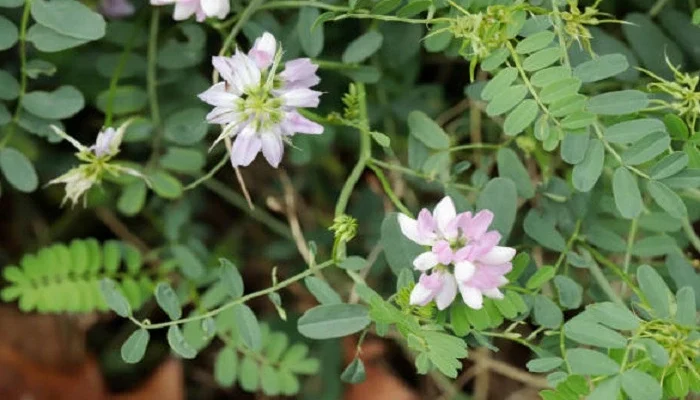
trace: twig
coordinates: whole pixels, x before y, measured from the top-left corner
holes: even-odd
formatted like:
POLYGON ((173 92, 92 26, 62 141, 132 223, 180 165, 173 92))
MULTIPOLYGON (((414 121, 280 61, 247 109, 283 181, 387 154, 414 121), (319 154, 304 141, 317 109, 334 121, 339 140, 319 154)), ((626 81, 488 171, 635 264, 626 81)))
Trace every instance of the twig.
POLYGON ((310 265, 312 260, 311 253, 304 235, 297 215, 295 199, 295 190, 289 177, 282 169, 280 172, 280 177, 284 193, 285 207, 284 213, 286 216, 296 245, 299 252, 306 263, 310 265))
POLYGON ((124 241, 132 244, 143 254, 148 254, 150 251, 150 247, 140 238, 136 235, 132 233, 126 225, 110 210, 104 207, 99 207, 94 210, 97 216, 113 233, 124 241))
MULTIPOLYGON (((237 180, 242 191, 249 208, 253 211, 255 208, 252 202, 252 200, 240 170, 236 165, 234 168, 237 180)), ((224 140, 228 155, 231 154, 231 146, 232 146, 230 137, 226 137, 224 140)))

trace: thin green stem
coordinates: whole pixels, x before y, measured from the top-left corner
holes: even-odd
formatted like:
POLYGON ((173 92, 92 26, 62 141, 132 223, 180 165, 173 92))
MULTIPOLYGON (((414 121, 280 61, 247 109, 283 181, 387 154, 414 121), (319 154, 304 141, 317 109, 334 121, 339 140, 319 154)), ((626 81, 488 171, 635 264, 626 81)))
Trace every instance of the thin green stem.
POLYGON ((185 191, 191 190, 197 187, 201 184, 214 176, 229 160, 229 155, 227 151, 223 156, 221 160, 208 172, 193 182, 184 187, 185 191))
POLYGON ((687 217, 681 220, 683 230, 686 236, 695 249, 700 253, 700 238, 695 231, 691 223, 687 217))
POLYGON ((152 10, 147 55, 147 91, 149 102, 151 120, 154 127, 154 136, 151 156, 148 165, 151 166, 155 164, 159 156, 162 137, 162 131, 159 108, 157 88, 157 60, 158 38, 160 7, 151 7, 152 10))
POLYGON ((504 146, 504 144, 477 143, 469 143, 471 144, 460 145, 451 147, 446 151, 452 152, 464 150, 478 149, 482 149, 497 150, 504 146))
MULTIPOLYGON (((637 287, 634 284, 628 275, 623 272, 615 263, 611 261, 591 246, 585 244, 585 247, 593 256, 597 261, 609 268, 624 282, 634 291, 640 299, 644 299, 644 297, 637 287)), ((595 262, 589 266, 591 273, 601 287, 611 300, 619 304, 624 305, 624 302, 612 288, 607 279, 595 262)))
MULTIPOLYGON (((638 219, 634 218, 631 223, 629 233, 628 232, 627 245, 624 259, 623 268, 623 272, 627 275, 629 270, 634 242, 637 231, 638 225, 638 219)), ((622 282, 621 292, 624 296, 626 289, 626 282, 622 282)))
POLYGON ((129 318, 142 329, 155 329, 167 327, 174 325, 179 325, 194 321, 197 321, 216 316, 221 312, 225 310, 246 302, 252 299, 266 295, 275 292, 288 286, 327 267, 334 265, 334 261, 330 260, 310 268, 306 269, 300 273, 276 284, 268 288, 248 294, 205 313, 198 315, 173 321, 153 324, 146 323, 139 321, 133 317, 129 318))
POLYGON ((316 59, 312 61, 321 69, 330 70, 352 70, 359 69, 362 65, 351 63, 345 63, 336 61, 326 60, 320 60, 316 59))
POLYGON ((574 243, 578 237, 582 223, 582 220, 578 219, 576 223, 574 231, 567 242, 565 250, 561 253, 554 266, 555 271, 559 271, 558 270, 565 259, 568 253, 571 249, 574 243))
POLYGON ((409 216, 414 216, 408 209, 401 201, 395 193, 391 187, 391 185, 381 169, 371 163, 371 162, 366 165, 371 169, 372 169, 379 180, 385 192, 394 205, 403 213, 409 216))
POLYGON ((20 25, 20 30, 18 40, 20 63, 20 88, 17 100, 15 111, 13 115, 12 122, 8 124, 4 136, 0 142, 0 149, 4 147, 9 141, 16 131, 15 126, 18 121, 23 99, 26 92, 27 85, 26 62, 26 35, 31 6, 31 0, 25 0, 25 2, 20 25))
POLYGON ((128 58, 131 53, 132 48, 139 31, 138 29, 133 29, 131 34, 118 61, 118 63, 111 77, 108 90, 108 96, 104 126, 109 127, 112 125, 113 109, 114 100, 118 82, 122 74, 128 60, 128 58))
POLYGON ((563 358, 566 366, 566 368, 568 373, 571 373, 571 368, 570 364, 566 355, 566 347, 565 340, 564 329, 561 329, 559 335, 560 336, 559 340, 559 344, 562 360, 563 358))
POLYGON ((360 14, 345 14, 334 18, 330 21, 337 21, 350 18, 359 19, 369 19, 385 21, 396 22, 400 22, 412 24, 424 24, 433 23, 448 22, 452 20, 448 18, 416 19, 404 18, 394 16, 386 15, 360 14))
POLYGON ((288 1, 283 0, 279 1, 271 1, 261 6, 257 9, 262 10, 276 9, 293 8, 308 7, 317 8, 330 11, 341 12, 345 12, 353 10, 348 7, 337 6, 320 2, 314 1, 288 1))
POLYGON ((555 26, 555 30, 557 34, 561 50, 564 56, 564 65, 570 68, 570 63, 568 51, 565 41, 563 33, 563 28, 556 0, 551 1, 553 12, 553 18, 555 26))
POLYGON ((369 125, 367 109, 366 94, 364 83, 357 83, 358 96, 360 100, 360 119, 361 123, 360 136, 360 150, 358 160, 346 181, 341 191, 335 207, 335 218, 345 214, 350 195, 351 195, 355 186, 358 182, 371 157, 371 140, 369 132, 369 125))
POLYGON ((645 173, 637 168, 627 165, 623 162, 622 158, 619 154, 610 144, 604 137, 602 130, 600 127, 598 122, 593 124, 594 130, 598 138, 603 144, 607 152, 611 154, 616 160, 620 166, 624 166, 629 170, 641 177, 645 179, 650 179, 649 175, 645 173))
POLYGON ((649 10, 648 14, 650 17, 654 17, 659 14, 669 1, 670 0, 657 0, 650 10, 649 10))
POLYGON ((598 265, 594 262, 587 266, 591 274, 603 291, 607 296, 610 300, 622 306, 626 306, 624 302, 612 287, 604 274, 598 265))
POLYGON ((290 230, 286 225, 264 210, 258 207, 254 209, 249 208, 246 199, 238 193, 232 190, 225 184, 215 179, 204 180, 202 184, 206 187, 237 208, 247 213, 254 219, 264 224, 271 230, 286 239, 293 240, 293 236, 290 230))
MULTIPOLYGON (((249 19, 260 6, 263 1, 261 0, 252 0, 244 10, 240 14, 236 23, 231 30, 225 40, 219 52, 219 56, 225 55, 229 47, 230 47, 238 33, 249 19)), ((218 73, 215 69, 213 81, 218 83, 218 73)))

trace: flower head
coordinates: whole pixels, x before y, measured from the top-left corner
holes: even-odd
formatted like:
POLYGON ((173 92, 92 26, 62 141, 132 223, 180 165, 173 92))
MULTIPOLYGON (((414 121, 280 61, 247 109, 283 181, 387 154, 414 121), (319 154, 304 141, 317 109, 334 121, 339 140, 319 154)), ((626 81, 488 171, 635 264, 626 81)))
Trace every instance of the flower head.
POLYGON ((164 5, 175 4, 173 15, 173 19, 180 21, 185 20, 195 14, 197 22, 202 22, 208 17, 216 17, 223 20, 228 14, 230 10, 230 0, 150 0, 150 4, 158 6, 164 5))
POLYGON ((116 129, 109 127, 99 132, 95 144, 88 148, 57 127, 52 125, 51 127, 57 135, 71 143, 79 151, 75 154, 82 164, 70 170, 66 173, 50 181, 47 185, 58 184, 64 184, 66 192, 63 203, 70 198, 73 205, 95 184, 100 183, 105 171, 115 176, 124 173, 144 179, 148 183, 147 179, 139 172, 131 168, 110 162, 118 153, 125 131, 131 121, 127 121, 116 129))
POLYGON ((215 140, 214 144, 227 137, 236 137, 231 150, 231 161, 234 167, 249 165, 261 151, 270 165, 276 168, 281 161, 284 150, 283 142, 296 133, 319 134, 323 132, 322 126, 303 117, 297 110, 304 107, 317 107, 321 93, 309 88, 319 82, 316 72, 318 67, 308 59, 295 59, 286 63, 283 71, 277 73, 282 53, 274 37, 269 33, 265 33, 255 41, 254 46, 247 55, 237 49, 232 57, 213 57, 212 64, 224 80, 199 95, 200 99, 215 107, 207 116, 208 123, 224 125, 222 134, 215 140))
POLYGON ((134 14, 135 8, 132 3, 128 0, 101 0, 100 4, 98 9, 100 13, 107 17, 116 19, 130 16, 134 14))
POLYGON ((416 220, 400 213, 398 219, 403 234, 411 240, 426 247, 426 251, 418 256, 413 262, 414 268, 424 272, 415 288, 411 298, 411 303, 421 305, 435 299, 440 309, 447 307, 455 297, 458 287, 465 303, 473 308, 481 308, 484 296, 502 299, 502 294, 498 288, 508 282, 504 275, 512 269, 511 261, 516 252, 513 248, 498 246, 501 237, 498 232, 488 230, 494 216, 489 210, 483 210, 475 214, 468 212, 457 214, 453 201, 450 197, 444 197, 431 213, 428 209, 421 210, 416 220), (434 270, 430 276, 424 273, 430 270, 434 270), (449 270, 453 265, 454 275, 449 270), (445 305, 446 298, 451 299, 445 305))

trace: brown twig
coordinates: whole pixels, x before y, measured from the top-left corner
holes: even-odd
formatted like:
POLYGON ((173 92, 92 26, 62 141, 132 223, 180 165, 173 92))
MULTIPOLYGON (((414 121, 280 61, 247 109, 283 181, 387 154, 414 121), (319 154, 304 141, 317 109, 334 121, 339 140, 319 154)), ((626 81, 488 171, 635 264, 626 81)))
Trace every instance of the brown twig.
POLYGON ((98 207, 95 211, 98 218, 118 237, 124 241, 133 244, 142 254, 146 254, 150 252, 150 247, 140 238, 136 235, 132 233, 126 225, 110 210, 104 207, 98 207))
MULTIPOLYGON (((250 209, 253 210, 255 209, 254 205, 252 202, 251 197, 249 193, 246 185, 239 168, 234 165, 234 169, 236 176, 237 180, 239 184, 250 209)), ((231 154, 231 146, 232 146, 230 137, 225 137, 224 142, 228 153, 231 154)))
POLYGON ((284 213, 287 218, 296 245, 298 250, 305 262, 309 265, 311 265, 311 253, 301 227, 297 214, 295 199, 295 191, 292 183, 288 175, 284 171, 280 171, 280 178, 284 193, 285 206, 284 213))

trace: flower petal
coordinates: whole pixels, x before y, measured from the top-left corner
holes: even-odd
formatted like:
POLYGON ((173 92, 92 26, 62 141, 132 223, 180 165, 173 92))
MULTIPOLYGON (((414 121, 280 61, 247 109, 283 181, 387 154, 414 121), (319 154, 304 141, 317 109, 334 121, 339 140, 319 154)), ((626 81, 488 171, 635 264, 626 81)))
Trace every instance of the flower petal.
POLYGON ((415 285, 410 295, 409 302, 412 305, 424 306, 430 302, 434 298, 435 294, 433 290, 431 290, 423 285, 419 283, 415 285))
POLYGON ((504 298, 504 294, 497 288, 492 288, 494 289, 488 289, 483 291, 483 294, 487 297, 497 299, 502 299, 504 298))
POLYGON ((280 96, 285 106, 292 107, 317 107, 320 101, 319 98, 322 93, 320 92, 304 88, 297 88, 289 90, 282 90, 280 96))
POLYGON ((432 247, 432 251, 437 257, 437 259, 440 264, 447 265, 451 263, 453 258, 453 253, 451 248, 450 243, 444 240, 440 240, 435 243, 432 247))
POLYGON ((472 287, 464 285, 457 283, 463 300, 465 304, 474 309, 481 309, 483 305, 483 296, 481 291, 472 287))
POLYGON ((135 10, 134 6, 130 2, 129 0, 102 0, 100 4, 99 9, 100 13, 107 17, 112 18, 121 18, 129 16, 133 14, 135 10))
POLYGON ((216 107, 206 115, 206 120, 211 124, 229 124, 236 123, 240 122, 243 116, 236 110, 232 107, 216 107))
POLYGON ((229 90, 234 94, 238 96, 242 94, 242 90, 238 86, 234 84, 234 80, 235 74, 234 67, 231 58, 219 56, 212 56, 212 65, 218 72, 225 81, 230 85, 229 90))
POLYGON ((490 265, 503 264, 509 262, 512 260, 516 253, 515 249, 510 247, 494 246, 489 252, 482 256, 478 257, 478 261, 485 264, 492 264, 490 265))
POLYGON ((256 39, 253 46, 249 52, 249 55, 260 69, 267 69, 273 62, 275 55, 277 43, 273 35, 267 32, 265 32, 262 36, 256 39))
POLYGON ((284 150, 283 142, 280 134, 276 132, 266 132, 261 135, 262 147, 262 151, 265 158, 272 167, 277 168, 282 158, 284 150))
POLYGON ((260 138, 249 124, 237 137, 233 144, 231 151, 231 162, 234 167, 241 166, 248 166, 255 158, 260 151, 262 146, 262 142, 260 138))
POLYGON ((307 119, 295 111, 286 112, 285 118, 281 124, 283 131, 288 135, 293 135, 294 133, 311 134, 321 134, 324 130, 323 126, 307 119))
POLYGON ((319 65, 313 64, 309 58, 299 58, 286 62, 285 68, 279 75, 285 82, 285 87, 290 89, 293 88, 309 88, 319 83, 320 79, 316 74, 319 65))
POLYGON ((475 239, 481 237, 488 229, 494 218, 494 214, 489 210, 482 210, 472 217, 470 221, 462 226, 462 230, 467 237, 471 239, 475 239))
POLYGON ((454 277, 449 273, 444 273, 442 277, 443 284, 440 290, 435 297, 436 305, 439 310, 443 310, 449 306, 454 300, 456 296, 457 292, 457 284, 454 277))
POLYGON ((438 264, 438 258, 436 254, 430 251, 419 254, 414 260, 413 263, 414 268, 421 271, 425 271, 430 269, 438 264))
POLYGON ((241 52, 237 49, 234 55, 230 59, 235 74, 234 77, 233 84, 239 88, 243 92, 250 88, 260 84, 261 72, 253 60, 247 55, 241 52))
POLYGON ((201 8, 206 16, 211 17, 216 17, 222 19, 226 17, 230 10, 230 0, 200 0, 201 8))
POLYGON ((464 283, 471 279, 474 274, 476 270, 476 266, 472 263, 468 261, 463 261, 455 264, 455 268, 454 271, 456 280, 461 283, 464 283))
POLYGON ((417 221, 405 215, 400 213, 398 216, 398 222, 403 235, 412 241, 419 244, 423 244, 420 239, 420 235, 418 234, 417 221))
POLYGON ((454 204, 452 200, 449 196, 445 196, 435 207, 433 213, 433 217, 437 224, 438 229, 442 232, 445 237, 450 238, 456 237, 456 229, 450 230, 448 225, 456 218, 456 212, 454 204))
POLYGON ((205 91, 199 94, 198 97, 203 101, 209 104, 214 106, 227 107, 231 108, 234 104, 239 98, 238 96, 232 93, 227 91, 227 86, 226 82, 220 82, 215 84, 205 91))
POLYGON ((178 21, 187 19, 194 14, 199 8, 198 2, 186 1, 179 1, 175 3, 173 15, 173 19, 178 21))

